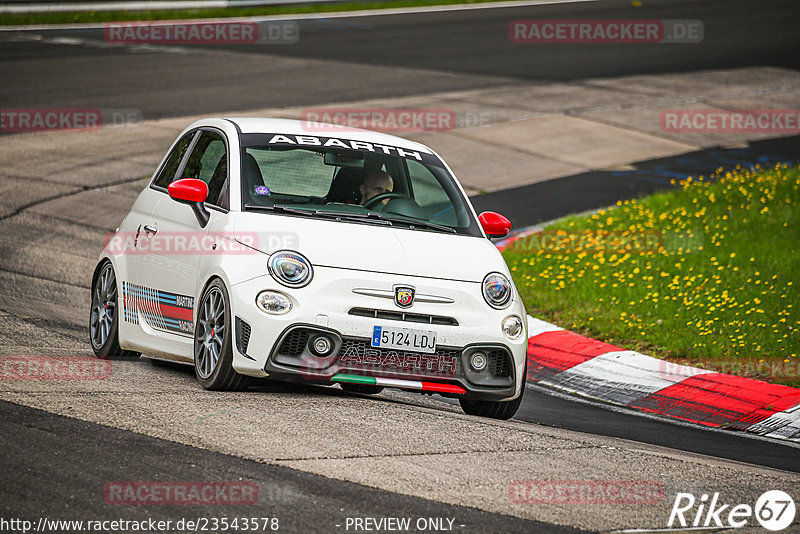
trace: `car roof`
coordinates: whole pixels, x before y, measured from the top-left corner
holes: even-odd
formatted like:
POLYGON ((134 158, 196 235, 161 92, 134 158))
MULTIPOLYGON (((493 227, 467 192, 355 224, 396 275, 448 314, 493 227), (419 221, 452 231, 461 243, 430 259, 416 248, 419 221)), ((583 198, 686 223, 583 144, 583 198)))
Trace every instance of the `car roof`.
POLYGON ((302 135, 316 137, 331 137, 393 146, 405 149, 421 151, 433 155, 433 151, 424 145, 399 137, 382 133, 356 128, 339 126, 330 124, 289 119, 244 117, 229 117, 228 120, 236 124, 242 133, 246 134, 253 133, 269 133, 295 135, 302 135))

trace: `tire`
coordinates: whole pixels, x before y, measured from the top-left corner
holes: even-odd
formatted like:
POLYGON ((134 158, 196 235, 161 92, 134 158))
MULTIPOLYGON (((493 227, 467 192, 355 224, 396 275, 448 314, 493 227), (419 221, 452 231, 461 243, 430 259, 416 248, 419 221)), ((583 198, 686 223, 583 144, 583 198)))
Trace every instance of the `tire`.
POLYGON ((237 373, 233 368, 232 329, 230 302, 226 288, 221 280, 215 279, 206 288, 201 298, 197 313, 193 345, 195 374, 199 382, 205 389, 221 391, 235 391, 244 389, 248 382, 248 377, 237 373))
POLYGON ((517 398, 510 401, 472 401, 459 399, 460 404, 464 412, 469 415, 505 420, 509 419, 514 416, 521 404, 525 390, 527 374, 527 360, 523 372, 523 380, 520 394, 517 398))
POLYGON ((119 344, 119 322, 118 289, 114 267, 110 261, 104 260, 96 267, 92 282, 89 327, 90 344, 96 357, 102 359, 138 359, 139 353, 122 349, 119 344))
POLYGON ((375 395, 381 393, 384 389, 384 387, 378 386, 374 386, 358 384, 346 383, 339 383, 342 389, 347 392, 354 393, 371 395, 375 395))

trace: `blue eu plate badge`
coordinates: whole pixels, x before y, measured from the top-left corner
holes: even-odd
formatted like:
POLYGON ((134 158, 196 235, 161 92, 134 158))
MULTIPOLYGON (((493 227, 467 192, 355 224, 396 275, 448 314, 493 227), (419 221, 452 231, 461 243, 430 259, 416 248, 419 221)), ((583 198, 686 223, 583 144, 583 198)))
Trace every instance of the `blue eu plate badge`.
POLYGON ((381 333, 382 327, 378 326, 374 326, 373 334, 371 346, 376 347, 380 346, 381 337, 381 333))

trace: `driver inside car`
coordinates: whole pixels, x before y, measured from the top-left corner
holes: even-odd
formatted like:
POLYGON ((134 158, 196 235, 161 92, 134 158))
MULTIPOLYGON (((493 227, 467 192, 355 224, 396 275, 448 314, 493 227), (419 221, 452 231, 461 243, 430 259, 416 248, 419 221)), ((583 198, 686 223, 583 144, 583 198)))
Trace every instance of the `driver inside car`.
MULTIPOLYGON (((360 204, 364 205, 373 198, 381 194, 393 192, 393 180, 389 174, 383 171, 377 170, 368 173, 359 187, 361 198, 360 204)), ((388 198, 381 203, 386 204, 388 198)))

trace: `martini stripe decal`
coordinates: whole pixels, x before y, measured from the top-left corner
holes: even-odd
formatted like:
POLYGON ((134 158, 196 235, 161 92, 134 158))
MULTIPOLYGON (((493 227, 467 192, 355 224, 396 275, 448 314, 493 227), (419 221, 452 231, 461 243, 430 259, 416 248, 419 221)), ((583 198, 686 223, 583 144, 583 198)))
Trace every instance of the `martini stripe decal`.
POLYGON ((125 321, 138 325, 140 316, 151 328, 184 336, 192 336, 194 331, 193 316, 194 297, 179 295, 122 281, 123 293, 123 316, 125 321))

